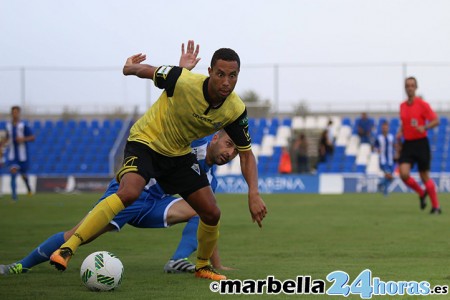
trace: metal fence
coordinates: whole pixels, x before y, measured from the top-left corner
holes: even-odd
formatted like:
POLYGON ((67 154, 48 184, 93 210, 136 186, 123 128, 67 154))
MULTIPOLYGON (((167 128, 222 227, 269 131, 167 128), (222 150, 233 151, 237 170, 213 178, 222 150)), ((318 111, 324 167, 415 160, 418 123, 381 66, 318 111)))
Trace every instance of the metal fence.
MULTIPOLYGON (((362 63, 306 64, 297 63, 287 64, 268 64, 242 65, 236 90, 239 94, 249 90, 255 91, 264 100, 268 100, 271 105, 272 112, 293 112, 300 103, 313 112, 366 111, 395 111, 404 97, 403 82, 405 76, 416 76, 419 83, 419 92, 438 111, 450 111, 450 62, 398 63, 362 63)), ((161 91, 154 87, 151 81, 122 76, 121 67, 0 67, 0 113, 8 112, 11 105, 20 105, 34 113, 56 113, 69 112, 82 114, 97 113, 111 114, 116 112, 131 113, 136 106, 141 114, 158 98, 161 91)), ((198 66, 196 72, 207 74, 207 66, 198 66)))

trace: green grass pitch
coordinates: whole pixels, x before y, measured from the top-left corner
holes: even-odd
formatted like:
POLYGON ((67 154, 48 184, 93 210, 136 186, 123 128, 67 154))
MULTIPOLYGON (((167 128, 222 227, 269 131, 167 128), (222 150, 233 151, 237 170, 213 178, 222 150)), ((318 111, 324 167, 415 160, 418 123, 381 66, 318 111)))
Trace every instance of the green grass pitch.
MULTIPOLYGON (((220 249, 223 264, 238 270, 222 272, 232 279, 263 279, 272 274, 279 280, 294 279, 299 275, 311 275, 313 279, 324 279, 331 271, 344 270, 353 278, 365 269, 371 269, 374 275, 385 281, 428 281, 433 285, 448 285, 450 281, 450 244, 449 240, 450 222, 449 194, 441 194, 440 198, 443 208, 443 214, 439 216, 428 215, 429 205, 425 211, 419 211, 418 197, 413 194, 393 194, 386 198, 376 194, 315 195, 309 194, 263 195, 268 208, 268 214, 261 229, 251 222, 246 195, 227 195, 219 194, 218 201, 222 211, 220 249)), ((28 274, 0 277, 0 299, 190 299, 249 298, 244 295, 225 296, 213 293, 209 290, 209 281, 194 278, 191 274, 163 274, 163 266, 175 249, 183 228, 181 224, 167 229, 137 229, 127 225, 120 233, 108 233, 90 244, 80 248, 64 273, 57 272, 47 263, 37 266, 28 274), (125 266, 125 276, 121 287, 116 291, 104 293, 89 292, 82 284, 79 275, 80 264, 88 254, 100 250, 108 250, 119 256, 125 266)), ((51 234, 69 229, 80 220, 98 198, 97 194, 64 195, 60 194, 38 194, 31 197, 22 196, 17 204, 11 204, 7 195, 0 198, 0 264, 6 264, 20 259, 51 234)), ((302 295, 298 296, 278 295, 262 295, 257 298, 274 299, 334 299, 323 295, 302 295)), ((386 298, 417 299, 411 296, 395 296, 386 298)), ((449 299, 448 295, 427 297, 433 299, 449 299)), ((349 299, 360 299, 356 294, 349 299)))

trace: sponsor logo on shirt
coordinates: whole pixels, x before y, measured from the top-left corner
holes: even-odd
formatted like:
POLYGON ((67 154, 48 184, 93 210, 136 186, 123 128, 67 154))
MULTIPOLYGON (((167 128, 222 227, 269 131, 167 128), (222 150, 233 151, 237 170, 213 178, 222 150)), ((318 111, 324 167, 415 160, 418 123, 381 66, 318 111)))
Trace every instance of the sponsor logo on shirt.
POLYGON ((221 122, 215 122, 211 119, 203 116, 201 116, 195 113, 193 113, 193 116, 198 119, 209 123, 213 125, 214 129, 217 130, 221 129, 223 127, 223 123, 221 122))

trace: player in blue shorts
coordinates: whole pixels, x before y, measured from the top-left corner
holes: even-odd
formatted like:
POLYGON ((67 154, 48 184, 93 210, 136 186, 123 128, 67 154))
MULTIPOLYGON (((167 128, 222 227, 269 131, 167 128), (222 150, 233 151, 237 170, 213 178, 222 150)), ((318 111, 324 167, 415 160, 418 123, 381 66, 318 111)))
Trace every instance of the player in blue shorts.
MULTIPOLYGON (((165 228, 181 222, 186 222, 179 245, 172 257, 164 267, 165 273, 194 272, 195 265, 186 260, 197 249, 197 230, 199 219, 195 212, 184 199, 165 194, 155 180, 151 179, 141 194, 137 201, 122 211, 104 228, 91 239, 82 244, 88 243, 104 233, 110 231, 118 231, 126 224, 139 228, 165 228)), ((237 151, 233 142, 224 130, 222 130, 213 135, 212 139, 208 144, 207 139, 201 139, 192 143, 193 151, 196 155, 199 163, 199 167, 203 169, 207 175, 214 192, 217 186, 217 182, 213 170, 213 164, 221 165, 227 163, 236 157, 237 151)), ((54 234, 36 248, 26 257, 10 265, 0 265, 0 274, 4 275, 25 273, 36 265, 49 260, 50 255, 64 243, 78 228, 79 224, 70 230, 54 234)), ((110 183, 105 193, 98 202, 117 191, 119 186, 114 178, 110 183)), ((211 259, 212 266, 218 269, 223 269, 216 249, 211 259)))
POLYGON ((385 196, 389 195, 388 194, 388 188, 390 184, 393 180, 395 148, 395 138, 393 134, 389 133, 389 123, 386 121, 384 121, 381 126, 381 133, 377 137, 374 146, 375 150, 379 153, 379 159, 380 169, 383 171, 384 175, 380 182, 378 186, 385 196))
POLYGON ((17 196, 16 177, 19 172, 24 181, 28 191, 28 194, 31 194, 31 190, 28 179, 27 173, 29 165, 29 154, 28 143, 34 141, 35 137, 32 132, 29 126, 20 120, 21 107, 17 106, 13 106, 11 109, 11 116, 12 120, 6 124, 6 139, 5 143, 7 148, 6 164, 10 171, 11 177, 11 185, 12 199, 17 202, 18 198, 17 196))

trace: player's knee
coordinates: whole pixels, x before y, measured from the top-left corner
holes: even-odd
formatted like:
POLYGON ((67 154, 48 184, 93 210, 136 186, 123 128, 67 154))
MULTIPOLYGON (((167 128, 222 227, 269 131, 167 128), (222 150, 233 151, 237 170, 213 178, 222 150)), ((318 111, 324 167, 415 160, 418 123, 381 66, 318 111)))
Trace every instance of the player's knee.
POLYGON ((406 173, 404 173, 400 172, 400 177, 402 181, 405 181, 410 177, 409 173, 404 172, 406 173))
POLYGON ((135 189, 122 189, 122 190, 117 192, 117 195, 120 199, 123 202, 124 206, 128 206, 132 204, 140 195, 141 191, 139 191, 135 189))
POLYGON ((212 226, 217 225, 220 219, 221 214, 220 209, 216 206, 215 206, 210 209, 204 212, 200 215, 201 220, 206 224, 212 226))

